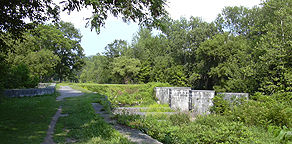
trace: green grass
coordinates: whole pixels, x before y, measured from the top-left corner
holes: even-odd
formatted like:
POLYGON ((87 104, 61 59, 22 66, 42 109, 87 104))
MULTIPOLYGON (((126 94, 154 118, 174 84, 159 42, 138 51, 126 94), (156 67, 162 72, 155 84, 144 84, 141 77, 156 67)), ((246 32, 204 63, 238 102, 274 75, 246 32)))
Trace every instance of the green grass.
POLYGON ((15 143, 41 143, 44 141, 48 127, 52 119, 52 117, 56 112, 60 104, 56 100, 57 92, 56 94, 39 96, 32 97, 14 98, 8 98, 3 101, 0 105, 0 143, 10 144, 15 143))
POLYGON ((62 105, 63 113, 70 114, 65 117, 60 117, 56 126, 54 137, 55 142, 61 143, 65 143, 65 138, 69 138, 73 140, 77 141, 77 143, 131 143, 125 138, 117 131, 103 120, 104 119, 97 114, 96 115, 91 103, 96 102, 103 98, 104 96, 95 93, 86 94, 78 97, 66 98, 65 101, 62 101, 62 105))
MULTIPOLYGON (((170 86, 169 84, 161 83, 153 83, 134 85, 111 84, 102 84, 82 83, 72 83, 68 85, 70 86, 75 89, 79 90, 80 88, 77 87, 81 87, 81 90, 88 90, 94 92, 95 92, 108 96, 109 101, 111 102, 113 106, 141 106, 146 107, 152 104, 155 104, 157 99, 154 94, 154 88, 157 87, 161 87, 170 86)), ((68 84, 60 84, 62 85, 66 85, 68 84)))

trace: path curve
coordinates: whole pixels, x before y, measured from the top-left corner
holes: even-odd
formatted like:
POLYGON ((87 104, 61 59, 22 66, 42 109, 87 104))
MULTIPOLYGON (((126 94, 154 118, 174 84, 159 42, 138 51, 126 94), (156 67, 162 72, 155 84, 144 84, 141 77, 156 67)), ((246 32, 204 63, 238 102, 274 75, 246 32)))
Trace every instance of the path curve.
MULTIPOLYGON (((67 116, 66 114, 64 115, 60 114, 62 113, 62 106, 60 106, 58 110, 54 116, 53 115, 52 120, 47 131, 47 136, 46 136, 44 141, 43 144, 55 144, 54 140, 52 139, 54 132, 55 126, 57 122, 59 117, 66 116, 67 116)), ((56 90, 62 94, 55 99, 58 101, 63 101, 64 98, 71 97, 80 96, 84 94, 80 91, 75 90, 73 89, 69 86, 59 86, 62 87, 58 90, 56 90)))

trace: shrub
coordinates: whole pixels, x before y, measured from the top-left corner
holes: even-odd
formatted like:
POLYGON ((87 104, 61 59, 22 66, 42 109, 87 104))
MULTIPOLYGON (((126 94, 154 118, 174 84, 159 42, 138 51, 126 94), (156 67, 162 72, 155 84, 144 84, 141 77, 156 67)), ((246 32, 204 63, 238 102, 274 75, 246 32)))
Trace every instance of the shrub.
POLYGON ((169 118, 173 125, 175 125, 179 126, 184 124, 188 124, 190 122, 190 118, 191 118, 189 114, 181 113, 176 114, 170 115, 170 116, 169 118))
POLYGON ((217 95, 212 99, 213 103, 213 106, 210 107, 210 112, 214 114, 218 114, 222 115, 228 113, 230 110, 230 106, 231 106, 229 101, 224 99, 224 97, 225 95, 220 94, 222 95, 217 95))
POLYGON ((266 128, 271 125, 282 127, 283 126, 288 126, 288 127, 292 126, 292 111, 291 107, 287 106, 286 103, 281 102, 274 99, 273 96, 269 96, 261 95, 260 93, 256 93, 255 95, 251 97, 252 99, 245 102, 239 105, 233 106, 231 111, 233 111, 228 114, 233 117, 233 120, 238 121, 244 122, 245 124, 250 125, 261 126, 266 128))

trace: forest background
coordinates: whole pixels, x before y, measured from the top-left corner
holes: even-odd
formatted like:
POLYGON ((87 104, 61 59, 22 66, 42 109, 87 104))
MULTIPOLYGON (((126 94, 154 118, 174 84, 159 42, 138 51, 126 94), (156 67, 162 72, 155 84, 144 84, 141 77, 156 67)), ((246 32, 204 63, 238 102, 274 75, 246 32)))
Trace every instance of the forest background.
MULTIPOLYGON (((1 30, 1 88, 25 88, 34 87, 36 83, 54 80, 77 82, 85 82, 115 84, 133 84, 153 82, 159 82, 168 83, 175 86, 190 86, 196 89, 213 89, 219 92, 223 91, 234 92, 246 92, 250 93, 261 92, 269 95, 281 91, 291 91, 291 37, 292 5, 290 0, 280 1, 264 1, 258 6, 252 8, 240 7, 225 7, 213 22, 208 23, 197 17, 192 17, 188 19, 183 17, 179 20, 173 20, 166 15, 162 9, 160 18, 149 22, 140 20, 137 13, 137 18, 144 23, 134 37, 131 43, 121 40, 116 40, 105 47, 105 52, 94 56, 85 57, 80 42, 82 35, 71 23, 62 22, 51 24, 43 24, 33 25, 34 29, 26 30, 20 39, 15 39, 15 30, 1 30), (160 35, 154 35, 150 32, 153 27, 161 31, 160 35)), ((97 27, 97 32, 104 23, 89 23, 92 29, 97 27)), ((135 19, 136 17, 127 16, 124 21, 135 19)))
POLYGON ((213 89, 219 92, 244 92, 251 93, 260 92, 268 95, 282 91, 291 91, 291 26, 292 18, 291 1, 268 1, 252 8, 240 7, 225 7, 213 22, 209 23, 204 21, 200 18, 192 17, 188 19, 183 17, 179 20, 174 20, 168 17, 161 19, 162 25, 158 28, 162 33, 154 36, 149 28, 141 27, 134 37, 131 43, 121 40, 116 40, 112 43, 107 45, 104 53, 93 56, 86 57, 84 60, 86 64, 78 74, 78 78, 79 82, 133 84, 153 82, 159 82, 168 83, 175 86, 188 86, 198 89, 213 89))

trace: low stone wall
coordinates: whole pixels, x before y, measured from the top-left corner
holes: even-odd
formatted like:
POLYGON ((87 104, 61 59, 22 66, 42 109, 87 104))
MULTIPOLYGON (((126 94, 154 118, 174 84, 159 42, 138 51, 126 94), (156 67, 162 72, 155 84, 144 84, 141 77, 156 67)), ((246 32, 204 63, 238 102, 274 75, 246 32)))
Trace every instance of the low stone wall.
POLYGON ((161 104, 170 104, 170 92, 174 92, 176 94, 180 94, 176 92, 178 91, 182 92, 186 92, 192 89, 189 87, 155 87, 154 91, 156 92, 156 96, 161 104))
POLYGON ((239 98, 244 98, 248 99, 249 94, 247 93, 225 93, 221 92, 223 93, 217 93, 218 95, 222 95, 220 94, 224 95, 224 99, 229 100, 231 102, 235 101, 233 100, 239 98))
POLYGON ((190 99, 189 110, 192 110, 194 113, 199 114, 209 114, 210 112, 208 111, 210 106, 212 106, 213 105, 212 100, 213 99, 215 95, 215 91, 207 90, 190 90, 190 99))
POLYGON ((55 87, 56 85, 57 84, 53 83, 51 84, 45 88, 37 89, 36 88, 30 89, 10 89, 4 90, 3 94, 7 97, 12 98, 12 97, 16 97, 33 96, 40 95, 51 94, 55 92, 55 87))
POLYGON ((169 98, 170 100, 169 105, 171 109, 180 109, 182 111, 188 111, 189 109, 189 94, 190 88, 172 88, 174 89, 169 89, 170 93, 169 98))
MULTIPOLYGON (((155 88, 156 94, 156 96, 161 104, 169 104, 170 108, 173 109, 179 109, 182 111, 192 111, 196 114, 209 114, 209 107, 213 105, 212 99, 215 97, 215 91, 211 90, 193 90, 192 91, 190 87, 157 87, 155 88)), ((243 97, 248 98, 248 93, 217 93, 220 94, 224 94, 226 99, 232 102, 233 101, 232 97, 236 98, 240 98, 243 97)))

